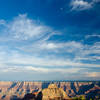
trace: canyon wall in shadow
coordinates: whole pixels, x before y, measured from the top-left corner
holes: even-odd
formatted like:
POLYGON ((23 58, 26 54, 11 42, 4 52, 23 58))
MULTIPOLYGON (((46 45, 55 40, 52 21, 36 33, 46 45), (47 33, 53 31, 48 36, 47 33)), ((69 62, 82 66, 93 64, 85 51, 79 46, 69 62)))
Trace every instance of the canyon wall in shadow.
MULTIPOLYGON (((35 93, 35 94, 43 89, 48 87, 48 85, 52 83, 52 82, 2 82, 1 80, 0 85, 0 100, 21 100, 25 95, 26 94, 31 93, 35 93)), ((72 97, 81 96, 79 95, 84 95, 88 98, 92 97, 93 98, 97 98, 95 97, 100 96, 100 83, 98 80, 97 82, 95 81, 91 82, 53 82, 54 83, 60 88, 61 88, 65 91, 68 96, 72 98, 72 97)))

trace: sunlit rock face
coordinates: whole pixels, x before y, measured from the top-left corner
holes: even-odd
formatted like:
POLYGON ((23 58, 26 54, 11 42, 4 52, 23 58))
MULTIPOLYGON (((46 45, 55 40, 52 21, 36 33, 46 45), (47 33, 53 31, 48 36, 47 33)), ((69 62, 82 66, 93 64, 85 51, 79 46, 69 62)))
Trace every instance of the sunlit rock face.
MULTIPOLYGON (((89 98, 93 98, 93 100, 95 100, 95 97, 96 99, 98 95, 100 98, 100 81, 97 81, 93 82, 95 81, 91 82, 93 81, 89 82, 91 81, 87 82, 54 82, 53 83, 57 85, 58 86, 54 86, 50 85, 52 82, 7 82, 0 81, 0 100, 14 100, 11 98, 23 98, 26 94, 30 93, 34 93, 37 97, 37 94, 39 99, 37 100, 41 100, 41 97, 43 97, 42 93, 44 89, 46 89, 51 88, 48 91, 55 87, 58 88, 58 87, 63 89, 70 98, 77 97, 79 97, 81 95, 85 95, 87 99, 89 98)), ((49 91, 48 94, 50 95, 49 91)), ((57 90, 56 88, 57 92, 59 89, 57 90)), ((57 100, 56 98, 55 100, 57 100)), ((98 100, 97 98, 96 100, 98 100)))
POLYGON ((62 100, 69 99, 69 98, 63 90, 64 89, 58 88, 56 84, 51 84, 48 86, 49 87, 43 90, 42 91, 42 96, 43 94, 42 100, 62 100))

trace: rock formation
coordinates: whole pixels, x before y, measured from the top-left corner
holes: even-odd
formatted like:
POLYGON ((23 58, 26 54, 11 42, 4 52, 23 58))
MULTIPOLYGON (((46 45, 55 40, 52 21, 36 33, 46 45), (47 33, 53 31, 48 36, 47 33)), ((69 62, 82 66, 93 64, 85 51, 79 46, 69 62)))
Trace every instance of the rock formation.
POLYGON ((42 100, 63 100, 67 99, 65 100, 69 99, 69 98, 62 88, 58 88, 56 84, 51 84, 47 87, 49 88, 45 88, 47 89, 42 90, 42 96, 43 94, 42 100))
MULTIPOLYGON (((50 86, 48 85, 52 83, 52 82, 45 82, 47 81, 43 82, 4 82, 0 81, 0 100, 13 100, 13 98, 22 98, 26 95, 24 94, 33 93, 38 94, 38 92, 42 90, 46 91, 47 90, 49 91, 52 86, 50 86), (44 90, 45 88, 46 90, 44 90), (49 90, 48 89, 49 87, 49 90)), ((95 81, 91 82, 53 82, 55 84, 57 85, 55 87, 57 88, 58 87, 62 89, 51 89, 52 90, 57 90, 58 93, 58 90, 62 91, 63 90, 65 91, 68 96, 72 98, 73 97, 79 97, 81 95, 85 95, 85 97, 90 98, 90 97, 94 99, 92 100, 96 100, 93 98, 95 98, 99 97, 100 99, 100 81, 95 81)), ((41 98, 42 95, 40 92, 41 96, 39 94, 39 98, 41 98)))

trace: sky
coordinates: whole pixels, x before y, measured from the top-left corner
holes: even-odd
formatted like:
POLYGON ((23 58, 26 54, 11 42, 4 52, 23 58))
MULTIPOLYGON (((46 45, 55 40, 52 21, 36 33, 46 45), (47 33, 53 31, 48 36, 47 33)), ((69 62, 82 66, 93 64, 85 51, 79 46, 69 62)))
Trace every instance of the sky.
POLYGON ((28 81, 49 80, 100 80, 100 0, 0 0, 0 80, 5 81, 28 81))

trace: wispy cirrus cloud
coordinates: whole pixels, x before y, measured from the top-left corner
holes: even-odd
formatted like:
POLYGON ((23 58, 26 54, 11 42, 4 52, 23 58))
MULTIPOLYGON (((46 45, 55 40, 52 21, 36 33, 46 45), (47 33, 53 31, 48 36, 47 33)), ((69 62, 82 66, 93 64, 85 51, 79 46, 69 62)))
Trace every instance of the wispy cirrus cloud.
POLYGON ((94 34, 90 35, 86 35, 85 37, 86 39, 94 37, 96 37, 100 38, 100 34, 94 34))
MULTIPOLYGON (((47 53, 44 57, 43 54, 41 58, 40 52, 37 52, 33 51, 32 53, 28 53, 28 55, 26 51, 26 53, 22 53, 19 51, 15 50, 11 50, 11 52, 8 48, 8 50, 6 49, 7 51, 0 49, 3 51, 0 53, 0 57, 1 55, 2 57, 0 60, 3 64, 9 64, 9 66, 14 65, 25 65, 23 66, 28 65, 28 66, 31 65, 40 67, 64 67, 66 68, 70 66, 73 67, 79 67, 77 68, 82 67, 82 68, 87 67, 100 67, 100 65, 98 64, 83 63, 82 60, 86 59, 87 61, 94 58, 92 57, 95 57, 95 60, 94 61, 100 58, 98 57, 100 56, 94 55, 96 56, 89 56, 92 54, 98 54, 96 53, 100 54, 100 49, 96 47, 97 45, 93 47, 94 46, 90 47, 93 49, 88 49, 90 48, 89 46, 87 50, 83 50, 85 49, 87 49, 82 47, 81 49, 78 45, 78 50, 75 46, 74 44, 73 48, 69 49, 71 50, 71 54, 74 54, 75 53, 74 57, 68 56, 70 57, 65 57, 64 59, 64 56, 63 56, 59 58, 59 54, 63 54, 61 53, 63 52, 67 55, 69 53, 70 53, 68 49, 68 52, 66 48, 65 50, 66 51, 61 51, 60 53, 60 49, 57 53, 56 55, 55 53, 55 48, 53 49, 54 51, 51 52, 55 54, 53 54, 49 55, 48 52, 50 52, 45 50, 45 48, 42 52, 42 53, 47 52, 47 53)), ((67 48, 70 48, 68 47, 70 46, 66 47, 67 48)), ((34 48, 29 47, 32 49, 34 48)), ((39 48, 40 50, 42 49, 40 48, 39 48)), ((27 50, 22 50, 25 51, 27 50)), ((58 49, 57 47, 56 49, 58 49)))
MULTIPOLYGON (((61 43, 57 42, 44 41, 39 43, 29 45, 27 46, 20 47, 18 48, 27 52, 33 52, 34 54, 34 51, 37 55, 39 52, 39 54, 43 53, 46 54, 47 57, 49 52, 51 55, 48 57, 51 57, 53 55, 56 57, 57 54, 58 56, 62 54, 65 54, 65 58, 63 59, 67 58, 66 59, 68 58, 68 61, 73 59, 73 61, 81 61, 86 59, 87 61, 90 60, 94 61, 99 60, 100 48, 100 43, 98 42, 97 42, 92 45, 83 44, 80 42, 71 41, 62 43, 60 42, 61 43), (29 48, 31 49, 26 49, 29 48)), ((60 58, 63 58, 63 56, 60 56, 60 58)))
POLYGON ((76 73, 81 69, 77 68, 63 68, 65 69, 59 68, 40 68, 42 67, 37 68, 32 66, 28 66, 24 69, 27 70, 35 72, 39 72, 46 73, 50 73, 54 72, 55 74, 55 72, 64 73, 62 74, 67 73, 76 73))
POLYGON ((93 0, 94 3, 96 3, 100 2, 100 0, 93 0))
POLYGON ((11 38, 6 40, 9 40, 7 41, 12 40, 19 40, 17 41, 21 40, 19 41, 23 40, 21 41, 28 40, 37 40, 45 37, 46 35, 46 37, 50 35, 50 37, 53 33, 54 34, 58 33, 53 31, 55 30, 51 30, 53 29, 49 27, 38 22, 38 21, 30 19, 27 17, 27 14, 22 14, 18 15, 18 17, 16 17, 11 21, 7 21, 7 22, 4 20, 0 20, 0 22, 3 26, 5 23, 5 26, 3 30, 5 31, 3 31, 7 37, 8 34, 8 38, 11 38))
POLYGON ((0 21, 0 25, 5 25, 6 24, 5 20, 1 19, 0 21))
POLYGON ((80 0, 72 0, 71 4, 70 4, 72 7, 71 11, 72 10, 80 11, 84 10, 92 8, 92 7, 91 3, 86 2, 88 1, 80 0))
POLYGON ((96 77, 100 77, 100 72, 88 72, 87 71, 86 76, 95 78, 96 77))
MULTIPOLYGON (((99 60, 100 48, 100 44, 99 42, 95 42, 95 43, 91 45, 82 43, 81 41, 64 41, 64 42, 57 40, 52 40, 51 38, 62 33, 62 32, 57 31, 46 25, 39 23, 35 20, 34 19, 30 19, 26 14, 22 14, 24 15, 19 15, 10 21, 4 21, 5 23, 3 28, 1 33, 4 32, 4 34, 2 35, 0 35, 0 65, 1 71, 6 73, 15 72, 19 73, 23 71, 28 72, 34 72, 38 74, 44 74, 42 73, 51 74, 52 72, 55 73, 55 72, 59 73, 58 78, 62 72, 63 73, 65 74, 68 73, 72 75, 73 73, 77 73, 80 75, 83 70, 83 72, 87 71, 86 72, 90 69, 96 68, 100 68, 100 66, 99 62, 96 61, 99 60), (87 60, 87 62, 83 62, 86 60, 87 60), (92 61, 92 63, 89 62, 92 61)), ((89 38, 88 36, 87 40, 89 38)))
POLYGON ((93 7, 96 3, 100 2, 100 0, 93 0, 90 2, 83 0, 72 0, 70 4, 71 8, 71 11, 80 11, 87 10, 93 8, 93 7))

